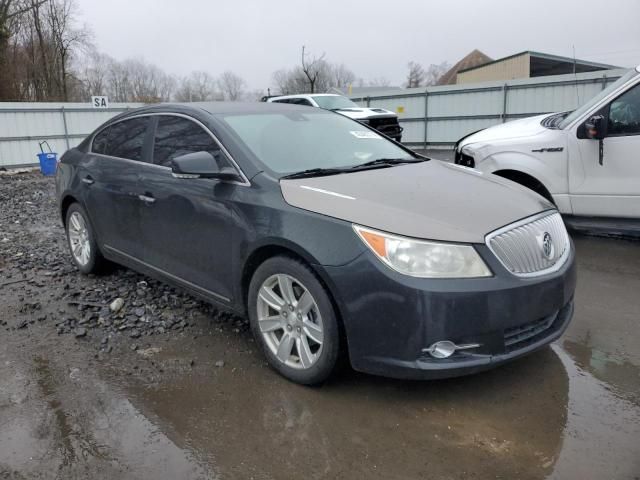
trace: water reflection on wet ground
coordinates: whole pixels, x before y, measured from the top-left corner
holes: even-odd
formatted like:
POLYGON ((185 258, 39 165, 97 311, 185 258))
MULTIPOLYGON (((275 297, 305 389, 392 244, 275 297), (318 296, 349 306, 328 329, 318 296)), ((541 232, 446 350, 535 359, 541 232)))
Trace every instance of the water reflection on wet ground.
POLYGON ((575 318, 568 331, 554 346, 482 375, 434 382, 401 382, 345 371, 321 388, 305 388, 288 383, 266 367, 249 336, 183 338, 166 342, 152 360, 165 367, 163 374, 152 381, 118 374, 118 364, 89 364, 81 350, 61 356, 64 344, 52 349, 46 339, 35 345, 0 342, 0 473, 8 471, 7 478, 191 478, 286 479, 294 477, 392 479, 435 478, 518 478, 527 479, 640 478, 640 243, 578 236, 579 279, 575 318), (197 367, 187 371, 170 367, 193 360, 197 367), (223 351, 226 365, 223 369, 213 366, 223 351))

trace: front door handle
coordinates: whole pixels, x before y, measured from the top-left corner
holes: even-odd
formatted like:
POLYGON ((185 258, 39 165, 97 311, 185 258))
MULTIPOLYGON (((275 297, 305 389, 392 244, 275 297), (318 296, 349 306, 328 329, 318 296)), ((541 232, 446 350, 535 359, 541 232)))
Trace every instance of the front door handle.
POLYGON ((156 200, 156 199, 150 196, 140 194, 139 196, 138 194, 138 199, 149 205, 154 203, 156 200))
POLYGON ((82 182, 88 185, 91 185, 95 183, 95 182, 91 176, 89 176, 82 178, 82 182))

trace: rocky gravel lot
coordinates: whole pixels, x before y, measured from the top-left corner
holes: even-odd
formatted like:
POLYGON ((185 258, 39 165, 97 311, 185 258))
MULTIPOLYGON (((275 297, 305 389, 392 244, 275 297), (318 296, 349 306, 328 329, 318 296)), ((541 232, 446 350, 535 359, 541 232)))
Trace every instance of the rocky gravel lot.
POLYGON ((179 290, 129 270, 114 266, 107 275, 85 277, 80 274, 72 263, 57 209, 53 179, 34 172, 0 176, 0 283, 0 287, 19 286, 17 301, 21 315, 13 319, 0 319, 0 326, 6 329, 25 329, 37 322, 46 322, 54 326, 58 335, 72 335, 84 341, 90 341, 101 354, 108 354, 119 344, 125 345, 134 350, 150 341, 150 337, 176 332, 197 335, 203 325, 195 325, 195 318, 208 318, 216 329, 230 329, 237 333, 248 331, 247 320, 217 310, 179 290))

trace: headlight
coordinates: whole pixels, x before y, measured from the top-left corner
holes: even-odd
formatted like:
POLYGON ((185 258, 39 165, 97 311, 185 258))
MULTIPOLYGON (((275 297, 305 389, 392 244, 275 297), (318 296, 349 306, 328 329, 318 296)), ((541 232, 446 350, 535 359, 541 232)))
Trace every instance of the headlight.
POLYGON ((369 248, 387 265, 400 273, 414 277, 429 278, 465 278, 488 277, 493 275, 472 245, 465 245, 419 240, 389 234, 368 228, 354 225, 354 230, 369 248))

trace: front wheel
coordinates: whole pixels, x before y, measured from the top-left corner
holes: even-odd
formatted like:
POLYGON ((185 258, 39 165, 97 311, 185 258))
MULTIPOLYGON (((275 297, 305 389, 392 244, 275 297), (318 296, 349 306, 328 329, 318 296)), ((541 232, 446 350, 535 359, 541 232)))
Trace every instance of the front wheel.
POLYGON ((262 349, 270 365, 283 376, 297 383, 308 385, 321 383, 329 377, 336 365, 340 348, 340 336, 336 315, 328 293, 310 269, 304 264, 291 258, 279 256, 268 260, 258 267, 250 283, 248 299, 248 308, 251 326, 255 339, 262 349))
POLYGON ((67 210, 65 227, 67 239, 73 261, 79 270, 84 274, 95 273, 99 271, 103 266, 105 262, 98 248, 94 233, 85 210, 80 204, 74 203, 67 210))

